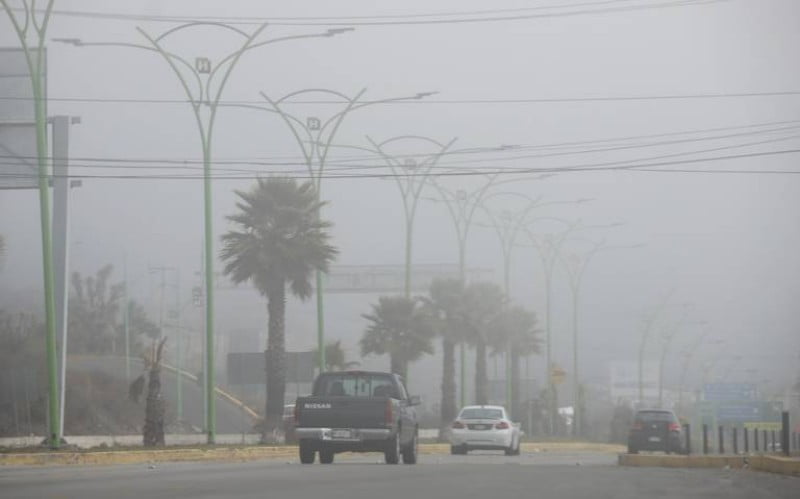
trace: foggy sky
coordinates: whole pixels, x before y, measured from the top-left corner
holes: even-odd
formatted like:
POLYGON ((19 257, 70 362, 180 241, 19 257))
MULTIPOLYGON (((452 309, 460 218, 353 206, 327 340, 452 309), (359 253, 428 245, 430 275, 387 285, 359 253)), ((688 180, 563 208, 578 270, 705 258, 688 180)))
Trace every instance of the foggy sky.
MULTIPOLYGON (((261 90, 275 97, 303 88, 331 88, 352 96, 365 87, 368 100, 439 91, 426 100, 574 98, 796 91, 800 86, 796 47, 800 46, 800 5, 791 0, 734 0, 709 4, 592 15, 497 22, 411 26, 362 26, 342 36, 281 43, 246 54, 232 76, 224 101, 257 101, 261 90)), ((641 248, 599 253, 589 266, 581 290, 580 322, 587 379, 603 377, 605 361, 634 359, 643 319, 671 289, 674 303, 692 303, 692 318, 704 321, 710 337, 726 339, 726 355, 751 357, 733 372, 756 366, 764 379, 787 379, 796 369, 800 291, 799 175, 621 172, 568 172, 542 180, 531 179, 499 187, 556 202, 593 197, 591 204, 543 208, 541 215, 584 220, 587 225, 624 222, 625 226, 580 235, 614 245, 646 244, 641 248)), ((367 146, 366 134, 378 141, 404 134, 424 135, 445 142, 457 137, 456 148, 549 144, 800 120, 800 95, 772 97, 528 103, 374 105, 347 118, 335 142, 367 146)), ((157 290, 147 271, 149 264, 181 267, 183 297, 198 280, 202 240, 202 185, 200 180, 86 180, 72 195, 72 270, 88 273, 113 262, 119 280, 125 254, 135 297, 151 307, 157 290)), ((80 115, 83 123, 72 128, 72 158, 163 158, 200 160, 200 143, 188 104, 49 102, 49 114, 80 115)), ((80 48, 50 43, 48 93, 54 98, 184 99, 184 95, 165 63, 153 54, 119 48, 80 48)), ((321 190, 342 264, 401 264, 403 260, 403 215, 398 189, 390 179, 325 179, 321 190)), ((209 16, 348 16, 488 9, 484 2, 407 2, 377 7, 371 2, 308 2, 266 6, 243 2, 183 1, 122 4, 94 1, 56 1, 56 9, 209 16)), ((0 191, 0 232, 6 237, 7 253, 0 270, 0 308, 36 308, 42 291, 37 197, 35 191, 0 191)), ((236 109, 220 110, 212 149, 215 159, 262 158, 300 160, 298 147, 278 117, 236 109)), ((661 156, 791 135, 796 129, 776 134, 521 161, 488 161, 475 166, 546 168, 661 156)), ((455 235, 442 204, 421 202, 414 237, 415 263, 457 263, 455 235)), ((135 26, 157 34, 169 24, 55 16, 49 37, 79 37, 87 41, 144 42, 135 26)), ((343 338, 352 356, 365 324, 360 315, 377 296, 335 295, 325 302, 329 338, 343 338)), ((240 328, 266 329, 266 306, 254 291, 219 292, 218 329, 221 334, 240 328)), ((543 314, 542 270, 530 248, 517 248, 513 254, 512 299, 543 314)), ((555 359, 567 368, 570 360, 571 303, 563 271, 555 272, 553 322, 555 359)), ((475 226, 468 245, 468 266, 494 269, 496 282, 502 282, 500 250, 492 230, 475 226)), ((315 346, 314 304, 289 300, 287 333, 290 350, 315 346)), ((182 35, 174 50, 214 59, 230 50, 232 39, 217 32, 182 35)), ((796 169, 797 154, 680 165, 689 169, 796 169)), ((232 189, 248 188, 252 181, 214 181, 215 241, 228 227, 224 217, 234 211, 232 189)), ((702 157, 798 148, 797 136, 783 141, 685 157, 702 157)), ((269 26, 262 38, 324 31, 325 27, 269 26)), ((672 370, 676 372, 678 354, 699 330, 687 327, 675 341, 672 370)), ((330 113, 326 106, 292 105, 290 111, 302 117, 330 113)), ((0 46, 17 46, 5 16, 0 16, 0 46)), ((520 210, 520 200, 498 197, 491 200, 496 209, 520 210)), ((442 180, 453 189, 475 185, 474 179, 456 177, 442 180)), ((504 1, 503 8, 551 5, 544 2, 504 1)), ((73 167, 75 174, 104 172, 73 167)), ((352 153, 335 150, 333 160, 352 153)), ((569 248, 586 250, 580 240, 569 248)), ((558 229, 543 223, 541 231, 558 229)))

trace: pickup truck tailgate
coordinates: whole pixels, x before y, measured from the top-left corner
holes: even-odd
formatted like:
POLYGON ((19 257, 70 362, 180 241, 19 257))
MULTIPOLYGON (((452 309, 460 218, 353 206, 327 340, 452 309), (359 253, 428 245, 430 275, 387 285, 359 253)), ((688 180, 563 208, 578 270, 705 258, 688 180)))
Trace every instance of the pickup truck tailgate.
POLYGON ((390 399, 386 397, 304 397, 297 400, 299 415, 298 427, 311 428, 315 427, 340 428, 385 428, 386 409, 390 399))

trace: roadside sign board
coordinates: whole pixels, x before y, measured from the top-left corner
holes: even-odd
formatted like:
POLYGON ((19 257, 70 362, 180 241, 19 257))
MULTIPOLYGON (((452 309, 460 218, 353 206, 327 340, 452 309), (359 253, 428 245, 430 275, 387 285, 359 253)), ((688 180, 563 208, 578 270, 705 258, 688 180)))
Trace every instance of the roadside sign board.
MULTIPOLYGON (((264 385, 266 381, 266 357, 265 352, 246 352, 242 353, 229 353, 227 357, 227 380, 230 385, 264 385)), ((314 370, 316 366, 314 352, 286 352, 286 381, 290 383, 311 382, 314 378, 314 370)))
POLYGON ((755 385, 748 383, 729 383, 722 382, 706 384, 704 388, 704 400, 711 402, 730 402, 753 401, 756 397, 756 390, 755 385))
POLYGON ((760 421, 762 420, 762 412, 761 403, 756 402, 729 404, 720 404, 717 409, 717 420, 722 423, 730 423, 760 421))
MULTIPOLYGON (((0 189, 23 189, 36 188, 38 184, 38 172, 35 117, 32 85, 26 57, 22 49, 0 47, 0 99, 0 189)), ((36 49, 31 47, 31 56, 35 59, 36 49)), ((45 88, 46 90, 46 76, 43 75, 45 88)), ((46 52, 45 54, 45 70, 46 74, 46 52)))

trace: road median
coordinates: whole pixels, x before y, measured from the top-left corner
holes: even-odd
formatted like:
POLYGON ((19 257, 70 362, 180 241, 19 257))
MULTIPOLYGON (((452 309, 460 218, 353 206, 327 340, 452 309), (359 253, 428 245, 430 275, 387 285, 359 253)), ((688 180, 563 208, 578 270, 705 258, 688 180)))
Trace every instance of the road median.
POLYGON ((638 467, 694 468, 715 468, 748 469, 795 476, 800 476, 800 459, 787 457, 763 455, 692 455, 688 456, 680 455, 632 454, 620 454, 618 460, 619 465, 623 466, 638 467))
MULTIPOLYGON (((0 454, 0 466, 52 466, 75 465, 103 465, 169 462, 229 461, 236 462, 284 458, 295 459, 299 454, 296 446, 253 446, 206 447, 145 449, 113 449, 70 451, 9 452, 0 454)), ((546 452, 595 452, 616 454, 620 452, 621 446, 582 442, 527 442, 522 444, 522 450, 529 453, 546 452)), ((450 454, 450 445, 443 443, 426 443, 419 446, 419 453, 426 455, 437 455, 450 454)))

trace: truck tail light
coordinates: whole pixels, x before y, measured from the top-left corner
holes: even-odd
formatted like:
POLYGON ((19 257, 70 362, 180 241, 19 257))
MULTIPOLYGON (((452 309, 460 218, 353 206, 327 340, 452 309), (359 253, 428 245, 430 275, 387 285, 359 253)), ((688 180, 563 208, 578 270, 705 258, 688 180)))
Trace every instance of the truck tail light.
POLYGON ((295 404, 293 411, 293 416, 295 425, 299 424, 299 404, 295 404))
POLYGON ((465 427, 464 423, 463 423, 460 421, 457 420, 452 423, 452 428, 455 429, 464 429, 465 427))
POLYGON ((393 408, 392 399, 390 398, 386 400, 385 413, 385 422, 386 426, 392 426, 394 422, 393 408))
POLYGON ((500 430, 507 429, 509 428, 509 424, 503 420, 495 425, 495 428, 500 430))
POLYGON ((632 430, 642 430, 642 424, 639 422, 635 422, 632 427, 632 430))

